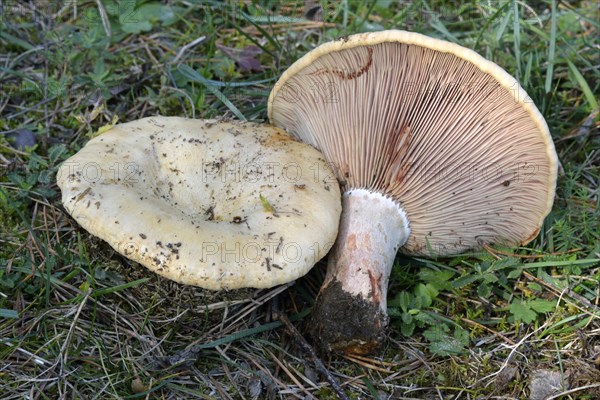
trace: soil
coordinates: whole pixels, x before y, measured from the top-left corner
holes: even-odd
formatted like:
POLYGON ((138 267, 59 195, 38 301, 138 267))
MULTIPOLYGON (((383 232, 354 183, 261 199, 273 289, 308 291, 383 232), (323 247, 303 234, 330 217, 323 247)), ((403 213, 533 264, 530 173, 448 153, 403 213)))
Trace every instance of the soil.
POLYGON ((381 310, 378 303, 368 301, 358 295, 353 295, 343 290, 341 283, 335 280, 321 291, 317 300, 309 330, 311 335, 322 351, 329 352, 339 352, 347 354, 367 354, 379 348, 384 339, 388 318, 381 310))

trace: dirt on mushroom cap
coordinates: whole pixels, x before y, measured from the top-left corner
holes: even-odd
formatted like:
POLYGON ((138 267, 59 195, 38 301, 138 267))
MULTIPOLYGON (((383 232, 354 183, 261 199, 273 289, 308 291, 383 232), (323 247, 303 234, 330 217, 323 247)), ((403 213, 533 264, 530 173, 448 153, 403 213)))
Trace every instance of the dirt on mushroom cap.
POLYGON ((329 249, 335 239, 341 206, 339 188, 327 164, 318 151, 293 139, 279 129, 260 124, 193 120, 173 117, 154 117, 119 125, 93 139, 78 153, 62 165, 57 177, 66 209, 85 229, 105 240, 117 251, 169 279, 210 289, 251 287, 266 288, 291 281, 305 274, 329 249), (266 199, 273 209, 265 210, 262 199, 266 199))

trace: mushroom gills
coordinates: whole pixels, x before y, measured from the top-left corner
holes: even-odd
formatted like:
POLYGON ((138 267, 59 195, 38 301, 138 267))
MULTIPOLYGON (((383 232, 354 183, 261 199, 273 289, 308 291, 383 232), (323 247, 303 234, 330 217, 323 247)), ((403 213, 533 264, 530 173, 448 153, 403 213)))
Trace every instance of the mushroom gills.
POLYGON ((386 321, 385 288, 397 247, 403 254, 421 256, 449 256, 495 244, 510 246, 526 244, 536 236, 552 206, 556 182, 558 160, 547 124, 518 81, 500 67, 471 50, 458 45, 412 32, 389 30, 354 35, 319 46, 294 63, 276 83, 269 98, 269 118, 272 123, 320 150, 332 166, 343 191, 347 191, 344 208, 362 187, 398 203, 410 219, 410 236, 402 213, 384 216, 373 201, 356 202, 355 211, 343 210, 342 227, 325 284, 313 313, 313 333, 323 349, 368 353, 381 338, 386 321), (401 227, 397 237, 390 234, 394 224, 401 227), (385 244, 374 244, 385 239, 385 244))
POLYGON ((318 297, 313 315, 312 334, 320 339, 326 351, 340 351, 346 353, 365 354, 380 346, 383 339, 388 320, 387 313, 387 290, 389 277, 397 251, 407 240, 410 234, 409 224, 406 214, 398 202, 383 194, 365 189, 352 189, 344 193, 342 203, 342 213, 338 235, 328 262, 328 272, 318 297))

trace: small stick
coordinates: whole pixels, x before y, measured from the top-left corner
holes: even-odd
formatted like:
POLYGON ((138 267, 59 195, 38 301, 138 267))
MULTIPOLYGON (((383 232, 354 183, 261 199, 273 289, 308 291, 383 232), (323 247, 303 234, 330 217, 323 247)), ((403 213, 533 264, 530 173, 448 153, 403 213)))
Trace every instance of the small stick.
POLYGON ((185 53, 189 49, 202 43, 206 40, 206 36, 202 36, 183 46, 176 55, 171 62, 171 64, 175 64, 185 53))
POLYGON ((548 400, 558 399, 559 398, 566 395, 572 394, 576 392, 590 389, 595 388, 599 388, 600 384, 589 384, 591 385, 583 386, 564 391, 551 396, 546 398, 548 400))
POLYGON ((277 310, 275 315, 286 327, 291 334, 293 338, 297 340, 302 350, 323 376, 324 376, 335 392, 340 400, 349 400, 334 376, 330 373, 316 354, 312 347, 295 327, 284 313, 277 310))
MULTIPOLYGON (((557 296, 562 297, 562 294, 565 293, 569 296, 582 303, 586 306, 592 310, 596 312, 600 312, 600 307, 596 306, 583 296, 578 294, 569 288, 560 289, 549 283, 541 279, 536 277, 525 271, 523 271, 524 276, 547 288, 550 291, 557 296)), ((591 315, 593 315, 592 313, 574 304, 578 308, 583 311, 591 315)))
POLYGON ((509 344, 513 346, 517 344, 512 340, 503 335, 499 332, 495 331, 492 329, 469 319, 465 318, 461 318, 462 321, 469 324, 482 329, 494 335, 495 336, 500 338, 509 344))

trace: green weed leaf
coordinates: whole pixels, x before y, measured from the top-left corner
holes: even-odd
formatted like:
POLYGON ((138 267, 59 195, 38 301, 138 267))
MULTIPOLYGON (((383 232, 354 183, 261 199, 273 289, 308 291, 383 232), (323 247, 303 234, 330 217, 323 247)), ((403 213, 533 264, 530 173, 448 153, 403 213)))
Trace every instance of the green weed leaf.
POLYGON ((536 311, 533 311, 530 305, 520 300, 515 300, 510 306, 510 311, 516 321, 522 321, 526 323, 530 323, 534 321, 537 317, 536 311))
POLYGON ((528 301, 528 305, 534 310, 538 313, 546 313, 550 312, 554 310, 556 306, 556 302, 554 301, 550 301, 543 299, 536 299, 534 300, 528 301))

